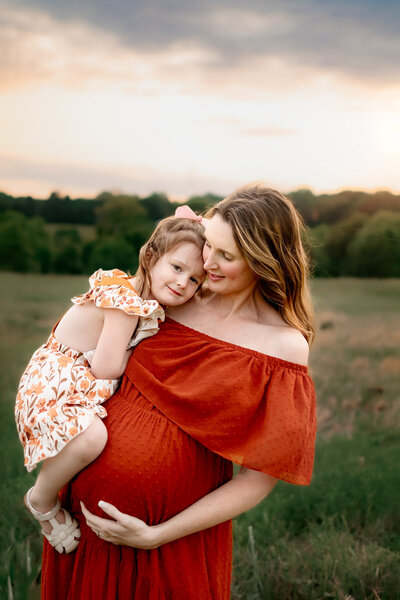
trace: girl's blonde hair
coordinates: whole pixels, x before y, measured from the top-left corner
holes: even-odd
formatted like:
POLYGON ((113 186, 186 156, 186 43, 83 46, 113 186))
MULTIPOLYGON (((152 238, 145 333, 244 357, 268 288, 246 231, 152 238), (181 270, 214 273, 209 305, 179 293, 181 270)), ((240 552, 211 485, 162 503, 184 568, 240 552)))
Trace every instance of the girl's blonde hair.
POLYGON ((151 280, 150 271, 157 261, 164 255, 183 243, 191 243, 198 247, 201 254, 202 252, 205 240, 204 233, 204 228, 202 224, 189 218, 179 218, 171 216, 160 221, 149 239, 141 248, 139 255, 139 266, 135 276, 135 288, 139 294, 143 293, 144 288, 146 284, 151 288, 151 280))
POLYGON ((301 237, 304 230, 302 219, 290 201, 278 191, 268 188, 262 183, 257 182, 240 187, 208 211, 205 217, 210 218, 217 214, 232 227, 234 238, 239 249, 258 278, 258 287, 264 299, 279 312, 285 322, 299 330, 311 344, 314 334, 313 313, 309 289, 309 261, 303 246, 301 237))

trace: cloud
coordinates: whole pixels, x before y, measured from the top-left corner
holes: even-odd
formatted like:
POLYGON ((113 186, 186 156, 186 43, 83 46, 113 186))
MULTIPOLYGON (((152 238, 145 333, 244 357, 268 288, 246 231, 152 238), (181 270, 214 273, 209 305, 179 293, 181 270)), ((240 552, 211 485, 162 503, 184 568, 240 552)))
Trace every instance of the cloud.
POLYGON ((23 12, 12 8, 0 8, 0 87, 8 88, 52 82, 74 88, 90 88, 103 85, 115 86, 126 91, 151 95, 160 90, 166 92, 170 88, 176 91, 198 85, 198 71, 205 70, 214 59, 211 51, 191 43, 174 42, 167 50, 134 48, 123 43, 115 33, 106 31, 90 23, 80 22, 69 22, 58 23, 51 15, 28 8, 23 12))
MULTIPOLYGON (((270 64, 276 62, 289 65, 293 74, 301 76, 303 70, 323 71, 362 82, 386 85, 400 82, 400 5, 397 1, 351 0, 268 0, 249 0, 245 3, 234 0, 204 0, 200 3, 194 0, 160 0, 145 4, 142 0, 116 0, 112 3, 105 0, 68 0, 20 0, 7 5, 20 13, 32 11, 52 18, 54 31, 92 30, 97 32, 96 39, 89 38, 87 46, 94 55, 102 56, 103 48, 112 42, 141 56, 171 54, 174 48, 194 50, 200 60, 192 60, 191 66, 198 71, 196 78, 206 81, 224 77, 223 73, 243 72, 246 65, 251 69, 251 63, 257 60, 259 80, 267 85, 270 64)), ((8 35, 8 46, 18 42, 8 35)), ((173 73, 180 73, 179 64, 173 73)), ((34 21, 30 18, 30 25, 34 28, 34 21)), ((28 35, 29 22, 25 27, 28 35)))

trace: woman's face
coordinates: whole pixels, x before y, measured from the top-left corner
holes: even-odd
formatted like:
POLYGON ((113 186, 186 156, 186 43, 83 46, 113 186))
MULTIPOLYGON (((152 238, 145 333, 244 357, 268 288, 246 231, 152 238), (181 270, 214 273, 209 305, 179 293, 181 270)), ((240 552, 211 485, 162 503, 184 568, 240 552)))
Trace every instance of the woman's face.
POLYGON ((207 272, 208 276, 208 286, 211 291, 221 294, 229 294, 241 292, 247 288, 251 289, 256 285, 257 277, 247 264, 247 262, 241 253, 234 239, 231 226, 227 223, 218 214, 207 221, 205 234, 206 242, 203 250, 204 268, 207 272))

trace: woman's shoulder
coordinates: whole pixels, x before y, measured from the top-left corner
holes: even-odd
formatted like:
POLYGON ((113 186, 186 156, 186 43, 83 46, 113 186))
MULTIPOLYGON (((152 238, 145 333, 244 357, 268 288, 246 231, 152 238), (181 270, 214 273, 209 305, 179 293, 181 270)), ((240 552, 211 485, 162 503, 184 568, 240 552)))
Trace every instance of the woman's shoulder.
MULTIPOLYGON (((287 325, 283 325, 278 327, 274 327, 273 338, 265 341, 265 354, 271 354, 271 346, 273 346, 273 354, 286 361, 303 365, 308 365, 309 350, 309 346, 307 341, 299 330, 287 325)), ((271 335, 271 329, 267 332, 271 335)))
POLYGON ((263 354, 266 358, 274 357, 281 360, 306 366, 308 361, 309 346, 300 331, 286 324, 282 319, 268 318, 261 314, 259 319, 250 318, 226 319, 215 318, 214 311, 200 310, 202 302, 192 301, 184 305, 167 311, 167 315, 173 320, 184 326, 223 343, 233 344, 238 350, 243 349, 257 352, 261 359, 263 354))
POLYGON ((309 347, 308 342, 299 330, 285 322, 281 315, 272 307, 263 303, 263 308, 259 313, 258 326, 257 331, 261 336, 260 341, 266 354, 273 354, 283 360, 304 365, 308 365, 309 347))

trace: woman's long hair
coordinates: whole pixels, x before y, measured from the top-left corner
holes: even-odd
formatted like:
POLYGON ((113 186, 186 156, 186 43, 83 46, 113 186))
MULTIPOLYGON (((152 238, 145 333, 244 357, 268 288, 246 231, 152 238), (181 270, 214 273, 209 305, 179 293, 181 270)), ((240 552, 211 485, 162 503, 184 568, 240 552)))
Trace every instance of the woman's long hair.
POLYGON ((309 261, 303 246, 301 237, 304 230, 303 222, 290 200, 277 191, 266 187, 261 183, 252 183, 239 188, 209 210, 206 215, 207 219, 217 214, 232 227, 234 238, 239 249, 258 278, 258 287, 264 299, 279 312, 286 323, 299 330, 311 344, 314 334, 313 313, 309 289, 309 261))
POLYGON ((151 287, 151 280, 150 271, 157 261, 164 255, 184 243, 191 243, 198 247, 201 255, 205 243, 204 230, 204 226, 199 222, 186 218, 180 218, 172 216, 161 220, 149 239, 141 248, 139 255, 139 267, 135 274, 135 288, 138 293, 149 292, 151 287))

